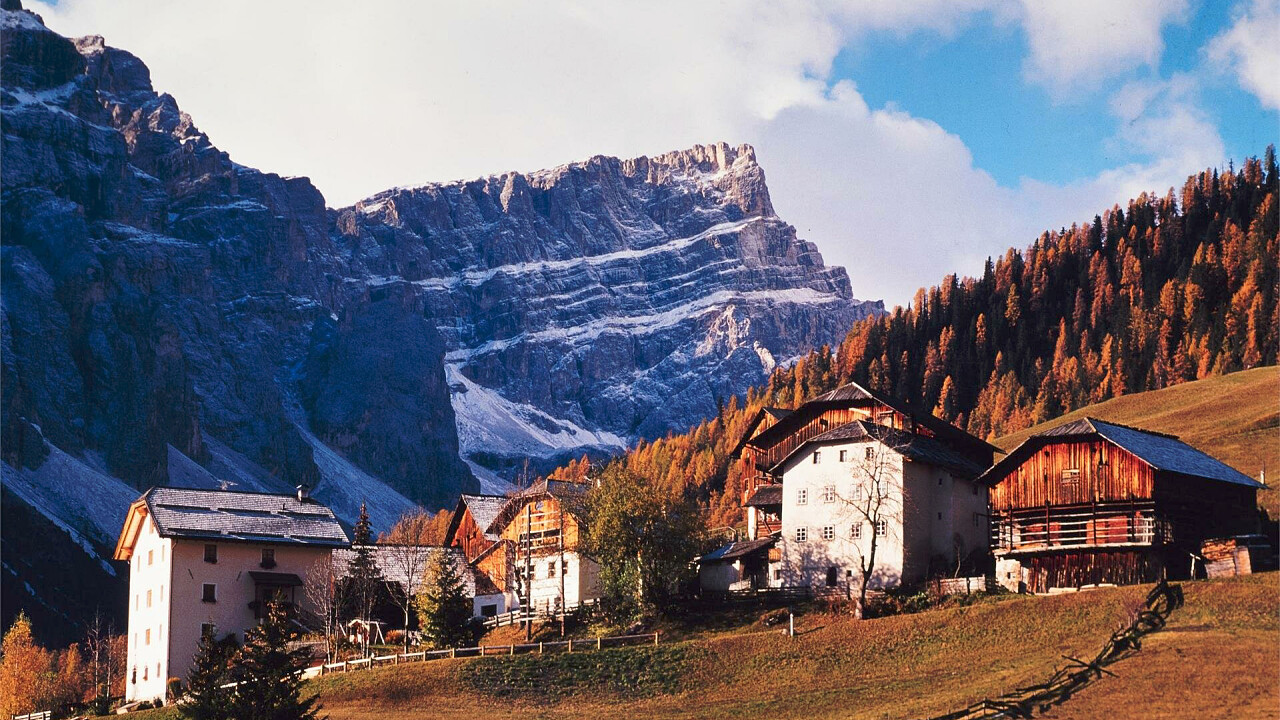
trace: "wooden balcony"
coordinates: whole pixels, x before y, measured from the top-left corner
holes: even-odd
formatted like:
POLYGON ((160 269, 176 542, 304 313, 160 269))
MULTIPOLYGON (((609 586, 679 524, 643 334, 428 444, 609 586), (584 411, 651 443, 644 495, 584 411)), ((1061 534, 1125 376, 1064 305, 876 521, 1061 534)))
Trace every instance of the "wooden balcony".
POLYGON ((999 555, 1040 552, 1047 550, 1129 547, 1140 547, 1169 543, 1172 539, 1171 525, 1157 514, 1154 501, 1135 501, 1038 508, 993 513, 991 518, 992 550, 999 555))

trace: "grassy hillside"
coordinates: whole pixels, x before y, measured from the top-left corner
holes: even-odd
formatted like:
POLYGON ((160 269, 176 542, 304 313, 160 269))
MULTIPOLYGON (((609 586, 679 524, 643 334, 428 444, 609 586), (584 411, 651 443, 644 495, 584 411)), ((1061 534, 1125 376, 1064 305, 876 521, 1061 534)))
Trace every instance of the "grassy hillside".
MULTIPOLYGON (((1123 396, 1077 410, 1023 431, 999 438, 993 443, 1007 451, 1015 447, 1030 435, 1085 416, 1178 435, 1182 440, 1256 479, 1263 466, 1269 471, 1271 486, 1280 482, 1280 366, 1254 369, 1182 384, 1158 390, 1123 396)), ((1259 493, 1259 502, 1275 518, 1280 510, 1280 493, 1270 490, 1259 493)))
MULTIPOLYGON (((860 622, 815 611, 800 618, 801 636, 791 640, 774 630, 718 635, 664 646, 556 656, 440 661, 326 677, 312 683, 332 720, 407 720, 411 718, 503 719, 632 717, 661 718, 900 718, 932 716, 1046 678, 1068 656, 1093 656, 1112 630, 1127 623, 1150 586, 1121 588, 1050 597, 1001 596, 969 606, 860 622)), ((1061 718, 1268 717, 1280 703, 1280 619, 1275 612, 1280 596, 1280 576, 1269 574, 1184 585, 1187 605, 1173 614, 1168 628, 1145 639, 1141 652, 1110 667, 1117 677, 1104 677, 1047 716, 1061 718)), ((146 720, 175 717, 167 710, 145 715, 146 720)))

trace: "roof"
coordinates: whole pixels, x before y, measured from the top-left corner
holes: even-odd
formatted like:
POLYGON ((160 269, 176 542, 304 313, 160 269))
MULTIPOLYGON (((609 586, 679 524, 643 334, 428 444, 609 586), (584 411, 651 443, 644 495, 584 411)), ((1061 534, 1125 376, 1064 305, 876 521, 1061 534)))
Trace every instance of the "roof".
POLYGON ((1023 462, 1026 457, 1042 446, 1071 439, 1099 437, 1128 452, 1156 470, 1256 488, 1265 488, 1262 484, 1214 458, 1181 441, 1177 436, 1146 430, 1086 417, 1053 428, 1030 437, 984 474, 983 479, 989 482, 996 478, 1003 478, 1010 470, 1023 462))
POLYGON ((866 439, 876 440, 892 450, 914 461, 932 464, 966 477, 976 477, 982 474, 984 467, 954 450, 940 441, 864 420, 857 420, 820 434, 799 445, 772 467, 770 471, 775 472, 793 458, 811 446, 866 439))
POLYGON ((151 516, 158 534, 167 538, 217 540, 223 542, 245 542, 332 547, 346 547, 349 543, 348 536, 329 508, 313 500, 300 501, 295 495, 220 491, 154 486, 131 505, 116 550, 116 559, 128 559, 144 517, 151 516))
POLYGON ((475 523, 488 540, 498 540, 499 534, 487 532, 489 526, 500 512, 502 508, 508 500, 507 496, 493 495, 476 495, 462 494, 459 499, 445 535, 445 545, 451 545, 460 524, 463 511, 470 513, 475 523))
POLYGON ((744 506, 753 507, 764 507, 781 505, 783 501, 783 490, 781 484, 767 484, 758 486, 744 504, 744 506))
POLYGON ((550 497, 560 501, 565 511, 580 518, 584 509, 585 496, 591 485, 590 483, 548 479, 542 479, 528 488, 519 491, 507 499, 499 512, 485 529, 486 537, 490 533, 500 534, 502 530, 528 502, 539 498, 550 497))
POLYGON ((771 547, 777 540, 776 536, 754 540, 740 541, 735 541, 703 555, 696 561, 700 563, 725 562, 771 547))
POLYGON ((815 397, 781 418, 773 425, 752 438, 746 436, 755 428, 755 421, 749 426, 732 453, 736 454, 745 445, 750 443, 765 447, 775 444, 796 431, 826 410, 863 404, 873 403, 886 406, 909 418, 916 424, 925 428, 940 439, 979 451, 994 453, 1000 451, 996 447, 927 412, 918 411, 905 401, 876 393, 855 382, 850 382, 833 390, 815 397))
POLYGON ((752 434, 759 425, 768 417, 772 420, 770 426, 784 419, 794 411, 769 406, 765 406, 756 412, 748 422, 735 446, 730 450, 730 456, 736 457, 742 449, 752 438, 752 434))
POLYGON ((291 573, 282 573, 255 571, 249 571, 249 575, 255 584, 262 585, 293 586, 300 586, 305 585, 303 581, 298 575, 291 573))
POLYGON ((780 420, 790 415, 792 411, 790 410, 774 407, 767 406, 761 409, 762 411, 772 417, 776 420, 780 420))
MULTIPOLYGON (((385 580, 403 585, 408 575, 407 568, 411 563, 419 569, 412 583, 412 592, 417 593, 425 577, 425 565, 434 551, 443 551, 448 553, 453 561, 455 569, 461 577, 468 594, 474 596, 476 587, 475 572, 469 565, 461 548, 423 545, 375 544, 369 546, 376 566, 385 580)), ((350 548, 336 550, 333 554, 334 561, 344 575, 348 565, 355 556, 357 545, 350 548)))

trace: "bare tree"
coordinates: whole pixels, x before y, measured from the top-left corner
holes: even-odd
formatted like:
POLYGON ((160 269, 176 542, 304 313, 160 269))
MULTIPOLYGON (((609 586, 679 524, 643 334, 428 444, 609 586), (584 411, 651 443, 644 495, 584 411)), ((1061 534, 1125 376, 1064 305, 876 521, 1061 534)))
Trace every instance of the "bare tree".
POLYGON ((417 593, 426 569, 427 561, 434 547, 430 544, 433 538, 428 524, 420 522, 411 522, 407 515, 396 524, 399 531, 396 545, 383 545, 380 551, 386 559, 387 578, 393 587, 392 599, 403 612, 404 624, 404 647, 407 654, 409 646, 409 620, 415 609, 417 593))
POLYGON ((117 676, 121 676, 125 660, 119 651, 120 643, 115 642, 113 626, 97 611, 87 627, 84 645, 86 652, 94 695, 93 703, 96 712, 105 713, 109 708, 110 701, 117 676))
POLYGON ((854 453, 850 472, 852 480, 849 490, 839 494, 838 498, 854 523, 854 545, 860 576, 858 611, 860 617, 864 610, 870 583, 876 573, 878 552, 885 541, 900 534, 904 516, 903 471, 900 448, 893 444, 894 433, 888 431, 882 437, 868 436, 869 442, 848 451, 854 453))
POLYGON ((350 584, 345 581, 345 569, 342 562, 331 553, 311 566, 305 579, 305 593, 309 602, 321 619, 325 635, 326 662, 331 663, 336 660, 341 613, 346 602, 350 584))

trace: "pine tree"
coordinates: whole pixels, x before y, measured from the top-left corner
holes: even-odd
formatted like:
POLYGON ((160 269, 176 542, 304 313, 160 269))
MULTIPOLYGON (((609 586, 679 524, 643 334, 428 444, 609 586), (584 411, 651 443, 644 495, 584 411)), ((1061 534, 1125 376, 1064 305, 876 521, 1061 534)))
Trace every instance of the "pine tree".
POLYGON ((288 644, 294 637, 288 612, 282 603, 270 602, 267 607, 267 616, 261 623, 246 632, 244 646, 237 655, 236 669, 239 682, 231 699, 231 717, 237 720, 317 720, 319 707, 315 696, 302 698, 302 679, 300 673, 308 665, 309 651, 304 647, 289 651, 288 644))
POLYGON ((230 661, 235 652, 235 642, 217 641, 213 632, 207 632, 202 635, 187 682, 186 700, 180 707, 183 716, 192 720, 226 720, 233 717, 231 691, 222 687, 231 681, 230 661))
POLYGON ((349 596, 354 601, 356 615, 361 619, 369 620, 383 586, 383 579, 374 555, 371 524, 365 504, 362 502, 358 520, 354 528, 353 557, 348 568, 349 596))
POLYGON ((431 553, 417 603, 419 627, 435 647, 440 648, 468 646, 474 640, 471 626, 472 604, 461 576, 449 551, 438 549, 431 553))

